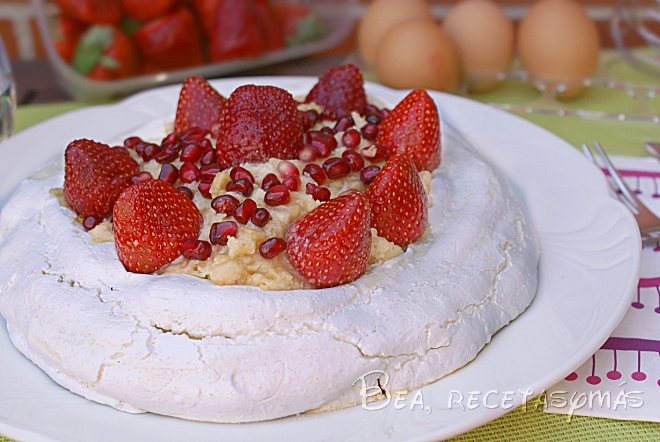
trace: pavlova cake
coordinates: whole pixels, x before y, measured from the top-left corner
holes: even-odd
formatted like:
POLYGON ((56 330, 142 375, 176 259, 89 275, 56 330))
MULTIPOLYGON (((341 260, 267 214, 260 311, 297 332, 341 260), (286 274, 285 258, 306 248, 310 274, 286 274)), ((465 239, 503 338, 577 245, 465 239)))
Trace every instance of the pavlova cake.
MULTIPOLYGON (((539 252, 520 196, 460 133, 440 120, 435 103, 426 91, 414 90, 390 110, 377 104, 377 97, 366 97, 360 70, 348 64, 326 72, 305 97, 294 98, 288 91, 274 86, 244 85, 223 96, 201 77, 187 78, 181 89, 175 121, 155 121, 117 146, 82 138, 67 145, 63 163, 26 180, 0 213, 0 310, 14 345, 60 385, 89 399, 129 412, 148 412, 212 422, 248 422, 350 406, 379 396, 365 397, 364 375, 377 372, 389 380, 381 394, 411 390, 436 380, 470 362, 498 330, 524 311, 535 295, 539 252)), ((368 379, 373 387, 380 385, 378 374, 368 379)))

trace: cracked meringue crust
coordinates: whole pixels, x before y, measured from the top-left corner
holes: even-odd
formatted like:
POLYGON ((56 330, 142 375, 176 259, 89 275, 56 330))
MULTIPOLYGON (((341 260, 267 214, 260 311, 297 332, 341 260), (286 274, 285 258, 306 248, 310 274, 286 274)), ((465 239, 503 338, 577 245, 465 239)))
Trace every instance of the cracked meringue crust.
POLYGON ((63 173, 25 181, 0 214, 0 308, 14 345, 59 384, 83 397, 129 412, 149 412, 195 420, 218 422, 246 422, 272 419, 313 410, 332 410, 361 402, 359 378, 376 369, 388 374, 388 391, 411 390, 441 378, 472 360, 494 333, 524 311, 536 293, 539 251, 521 199, 508 183, 459 132, 444 123, 442 165, 434 173, 430 194, 434 205, 428 210, 431 233, 399 255, 377 266, 351 284, 319 290, 266 291, 250 286, 221 286, 187 275, 144 275, 127 273, 117 258, 113 243, 93 244, 71 210, 61 206, 48 189, 62 186, 63 173))

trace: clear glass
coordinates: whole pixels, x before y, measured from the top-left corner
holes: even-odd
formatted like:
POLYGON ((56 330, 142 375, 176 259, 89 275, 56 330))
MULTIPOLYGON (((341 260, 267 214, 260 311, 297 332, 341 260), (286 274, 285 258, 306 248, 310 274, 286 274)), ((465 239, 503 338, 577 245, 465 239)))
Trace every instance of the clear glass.
POLYGON ((0 143, 12 134, 14 123, 14 117, 16 108, 15 91, 15 82, 12 74, 11 65, 2 39, 0 37, 0 143))

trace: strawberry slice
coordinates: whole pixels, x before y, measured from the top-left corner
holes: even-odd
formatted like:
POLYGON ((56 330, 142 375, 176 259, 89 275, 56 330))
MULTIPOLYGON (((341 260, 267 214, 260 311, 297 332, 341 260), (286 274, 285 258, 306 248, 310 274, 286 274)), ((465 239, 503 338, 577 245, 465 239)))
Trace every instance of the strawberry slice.
POLYGON ((417 89, 410 92, 386 117, 381 123, 378 136, 377 143, 385 147, 389 156, 399 153, 410 155, 418 170, 434 170, 440 163, 441 146, 440 141, 440 123, 437 108, 434 101, 426 91, 417 89))
POLYGON ((371 246, 371 235, 370 231, 371 215, 368 202, 365 196, 357 191, 353 191, 326 202, 296 220, 289 229, 287 237, 289 261, 308 282, 322 288, 335 286, 351 282, 363 274, 366 268, 371 246))
POLYGON ((227 100, 210 85, 204 78, 197 76, 192 76, 187 78, 183 83, 178 102, 174 127, 174 131, 181 134, 192 127, 197 127, 209 131, 212 125, 220 120, 223 106, 227 100))
POLYGON ((98 219, 102 219, 111 216, 114 203, 123 190, 132 184, 131 176, 137 173, 139 169, 138 163, 128 155, 125 149, 114 149, 105 144, 85 139, 81 139, 71 142, 67 147, 65 153, 65 163, 64 196, 67 203, 73 210, 84 218, 92 216, 98 219))
POLYGON ((217 149, 219 162, 230 166, 248 162, 264 162, 272 158, 291 159, 296 157, 298 148, 303 144, 303 126, 296 102, 288 91, 274 86, 245 85, 238 88, 230 95, 224 107, 221 121, 218 127, 217 149))
POLYGON ((396 154, 389 158, 365 193, 369 202, 372 214, 371 227, 375 228, 380 236, 402 247, 417 241, 424 233, 428 223, 428 204, 427 197, 417 170, 413 162, 406 154, 396 154))
POLYGON ((120 260, 127 270, 136 273, 151 273, 176 259, 182 252, 182 245, 188 240, 197 239, 203 222, 202 216, 194 203, 171 185, 160 180, 150 180, 133 185, 126 189, 116 201, 113 212, 115 246, 120 260))
POLYGON ((362 113, 364 108, 367 104, 365 91, 363 85, 363 78, 360 69, 352 64, 348 64, 332 68, 320 76, 317 83, 308 94, 305 100, 305 103, 314 102, 326 108, 332 109, 336 111, 340 109, 362 113))

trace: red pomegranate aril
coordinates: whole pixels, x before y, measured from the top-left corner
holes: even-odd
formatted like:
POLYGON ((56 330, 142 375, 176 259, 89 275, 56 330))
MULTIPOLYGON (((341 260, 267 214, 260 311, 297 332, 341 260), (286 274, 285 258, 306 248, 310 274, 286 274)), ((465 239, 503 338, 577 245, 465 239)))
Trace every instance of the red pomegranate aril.
POLYGON ((196 240, 188 240, 183 243, 181 247, 181 252, 184 257, 191 260, 196 260, 203 261, 207 260, 210 256, 212 251, 212 245, 207 241, 200 240, 194 239, 196 240))
POLYGON ((351 170, 351 165, 345 160, 341 158, 334 157, 327 160, 323 163, 322 168, 328 178, 333 179, 337 179, 345 177, 350 174, 351 170))
POLYGON ((268 210, 264 208, 258 208, 251 214, 251 219, 252 223, 259 227, 263 227, 271 220, 271 216, 268 210))
POLYGON ((330 109, 324 109, 321 113, 319 118, 323 121, 327 121, 336 120, 336 114, 334 110, 330 109))
POLYGON ((313 121, 307 112, 302 111, 298 111, 300 116, 304 132, 312 128, 315 122, 313 121))
POLYGON ((247 224, 251 217, 253 212, 257 209, 257 205, 255 201, 249 198, 238 205, 235 209, 233 215, 236 220, 237 221, 242 224, 247 224))
POLYGON ((299 176, 300 172, 295 164, 289 161, 281 161, 277 166, 278 171, 283 178, 295 175, 295 176, 299 176))
POLYGON ((146 181, 153 179, 153 177, 150 173, 146 171, 142 171, 131 177, 131 179, 134 184, 146 181))
POLYGON ((350 112, 344 109, 344 108, 340 108, 336 110, 336 119, 339 120, 342 118, 351 116, 350 112))
POLYGON ((354 122, 353 119, 349 116, 341 118, 340 118, 335 125, 333 129, 335 133, 340 132, 346 131, 350 127, 354 126, 354 122))
POLYGON ((211 198, 211 193, 210 193, 213 180, 202 180, 198 185, 198 189, 201 194, 206 198, 211 198))
POLYGON ((264 200, 265 204, 269 206, 277 206, 287 204, 290 200, 290 190, 285 186, 281 184, 272 187, 265 193, 264 200))
POLYGON ((174 132, 169 134, 162 140, 161 144, 165 143, 166 142, 172 142, 179 141, 179 135, 176 133, 174 132))
POLYGON ((251 183, 249 179, 243 178, 230 183, 232 184, 227 188, 227 191, 239 193, 245 196, 250 196, 253 191, 253 186, 252 181, 251 183))
POLYGON ((372 113, 371 113, 366 116, 365 120, 369 123, 377 125, 381 123, 382 119, 381 119, 380 115, 372 113))
POLYGON ((219 173, 222 169, 220 165, 216 161, 216 163, 207 164, 200 167, 200 176, 202 180, 213 180, 217 173, 219 173))
POLYGON ((360 171, 364 167, 365 163, 364 159, 358 152, 351 150, 347 150, 342 153, 342 157, 351 167, 352 171, 360 171))
POLYGON ((235 237, 238 232, 238 225, 233 221, 224 221, 212 224, 210 229, 209 236, 210 243, 216 245, 226 245, 230 236, 235 237))
POLYGON ((379 115, 380 115, 380 110, 375 106, 371 104, 369 104, 365 106, 364 111, 364 115, 374 114, 379 115))
POLYGON ((200 160, 204 151, 198 144, 188 144, 182 149, 180 156, 180 160, 183 162, 196 162, 200 160))
POLYGON ((139 143, 137 142, 142 142, 142 139, 136 136, 133 136, 126 139, 125 139, 123 144, 125 148, 131 149, 135 149, 135 146, 139 143))
POLYGON ((93 216, 89 216, 83 219, 82 223, 83 227, 87 230, 90 230, 97 226, 97 225, 101 223, 102 219, 97 218, 93 216))
POLYGON ((309 117, 312 121, 315 125, 319 118, 319 114, 316 110, 312 109, 310 109, 305 112, 309 117))
POLYGON ((214 198, 211 203, 211 206, 216 213, 224 213, 229 216, 233 215, 235 209, 239 206, 240 202, 238 199, 231 195, 225 194, 214 198))
POLYGON ((182 182, 187 183, 191 183, 200 180, 200 173, 199 169, 195 163, 189 161, 182 164, 179 173, 179 178, 182 182))
POLYGON ((353 148, 357 147, 360 143, 362 138, 360 132, 355 129, 348 129, 342 136, 342 142, 345 146, 349 148, 353 148))
POLYGON ((180 151, 184 148, 184 144, 181 142, 177 140, 178 141, 165 141, 161 143, 161 148, 175 151, 179 152, 180 151))
POLYGON ((328 135, 334 135, 334 134, 333 130, 329 127, 325 126, 327 127, 322 127, 320 130, 321 133, 328 135))
POLYGON ((362 127, 361 132, 363 137, 368 140, 371 141, 375 140, 378 136, 379 128, 378 126, 374 124, 368 123, 362 127))
POLYGON ((158 152, 154 158, 157 163, 163 164, 170 163, 178 158, 179 154, 176 150, 172 150, 168 148, 169 149, 163 149, 159 152, 158 152))
POLYGON ((306 173, 320 185, 324 184, 327 178, 325 173, 322 167, 316 164, 312 163, 311 164, 307 164, 303 170, 303 174, 306 173))
POLYGON ((307 183, 306 188, 306 193, 312 196, 312 198, 318 201, 324 202, 329 200, 331 196, 331 193, 329 189, 325 187, 315 185, 312 183, 307 183))
POLYGON ((144 161, 146 162, 151 160, 160 152, 161 148, 157 145, 153 143, 147 143, 144 147, 141 155, 144 161))
POLYGON ((300 161, 308 163, 316 160, 319 156, 318 149, 314 145, 310 144, 304 144, 297 150, 297 157, 300 161))
POLYGON ((299 176, 297 175, 292 175, 287 177, 282 180, 282 184, 288 188, 291 192, 297 191, 299 188, 301 182, 299 176))
POLYGON ((159 180, 167 182, 173 185, 175 184, 179 177, 179 171, 174 165, 170 164, 163 164, 160 171, 159 176, 159 180))
POLYGON ((262 181, 261 188, 265 191, 276 185, 282 184, 281 183, 278 177, 273 173, 269 173, 264 177, 262 181))
POLYGON ((204 151, 200 160, 201 165, 206 165, 213 164, 218 162, 217 153, 215 149, 211 148, 204 151))
POLYGON ((204 138, 195 143, 197 144, 201 147, 203 151, 206 151, 208 149, 212 149, 214 148, 212 143, 208 138, 204 138))
POLYGON ((379 162, 387 159, 387 153, 386 149, 382 146, 378 144, 374 144, 363 149, 361 151, 362 156, 372 162, 379 162))
POLYGON ((194 196, 192 190, 185 186, 178 186, 176 189, 180 192, 184 194, 185 196, 191 200, 193 200, 194 196))
POLYGON ((273 259, 279 254, 286 250, 287 244, 285 240, 281 238, 274 237, 267 240, 260 244, 259 248, 259 252, 262 257, 266 259, 273 259))
POLYGON ((372 165, 373 166, 368 166, 362 169, 360 173, 360 178, 361 182, 367 185, 372 183, 380 171, 380 167, 372 165))
POLYGON ((244 168, 240 166, 237 166, 232 168, 230 172, 230 176, 233 181, 237 181, 243 179, 248 179, 253 185, 255 182, 253 175, 249 171, 244 168))
POLYGON ((181 140, 187 142, 194 141, 198 141, 206 137, 208 132, 198 127, 192 127, 185 131, 180 137, 181 140))
POLYGON ((145 142, 141 140, 139 140, 134 144, 134 148, 137 154, 141 156, 142 156, 144 149, 144 148, 148 143, 145 142))
POLYGON ((384 108, 380 110, 380 114, 382 119, 384 120, 390 113, 391 111, 388 109, 384 108))

